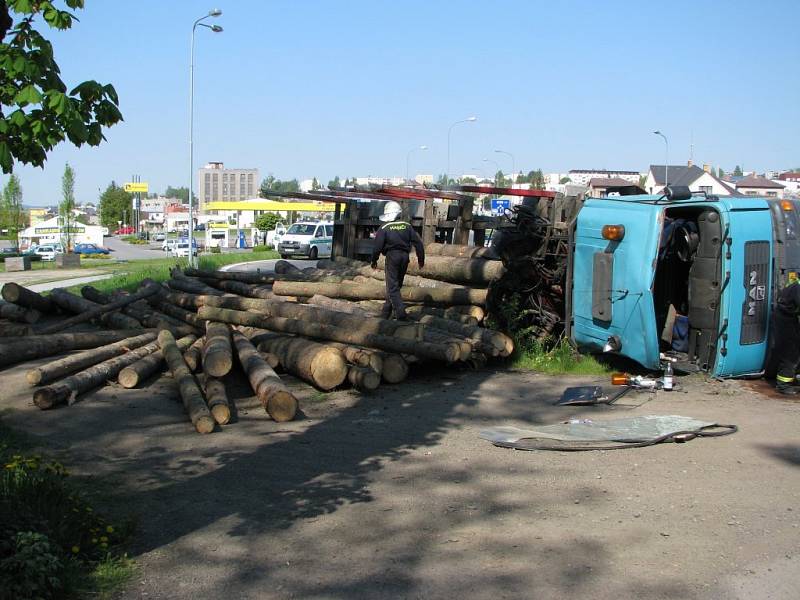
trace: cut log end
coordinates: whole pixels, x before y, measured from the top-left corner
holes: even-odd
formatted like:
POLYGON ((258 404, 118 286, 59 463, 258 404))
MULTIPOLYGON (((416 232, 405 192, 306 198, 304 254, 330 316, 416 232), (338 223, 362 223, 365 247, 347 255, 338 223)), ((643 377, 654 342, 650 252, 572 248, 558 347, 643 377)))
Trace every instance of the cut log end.
POLYGON ((213 432, 216 425, 216 420, 209 415, 203 415, 195 420, 194 425, 197 432, 203 434, 207 434, 213 432))
POLYGON ((36 368, 35 369, 31 369, 27 371, 26 375, 26 379, 29 384, 34 386, 40 384, 42 380, 42 373, 40 369, 36 368))
POLYGON ((403 381, 408 377, 409 369, 407 362, 401 356, 394 354, 384 354, 382 357, 383 364, 382 365, 381 375, 384 381, 391 384, 399 383, 403 381))
POLYGON ((341 352, 337 349, 328 347, 317 352, 314 357, 311 364, 311 371, 315 384, 323 390, 329 390, 334 388, 341 384, 347 376, 348 367, 345 359, 341 352))
POLYGON ((297 400, 290 392, 281 390, 272 394, 266 402, 266 410, 270 417, 277 422, 285 422, 293 420, 296 414, 298 408, 298 404, 297 400))
POLYGON ((60 404, 65 403, 68 399, 69 394, 68 390, 61 392, 51 387, 46 387, 35 391, 33 398, 34 403, 39 409, 44 410, 51 409, 60 404))
POLYGON ((139 375, 134 369, 130 367, 125 367, 118 375, 118 383, 124 388, 129 389, 134 388, 138 385, 139 381, 139 375))
POLYGON ((370 368, 369 367, 351 366, 348 372, 348 380, 356 389, 369 392, 377 389, 380 384, 381 376, 370 368))
POLYGON ((232 357, 229 353, 223 352, 214 352, 206 355, 203 362, 203 371, 208 375, 219 378, 224 376, 231 371, 233 364, 232 357))
POLYGON ((217 404, 210 409, 213 417, 214 421, 220 425, 225 425, 229 423, 231 417, 231 413, 230 409, 227 405, 221 404, 217 404))

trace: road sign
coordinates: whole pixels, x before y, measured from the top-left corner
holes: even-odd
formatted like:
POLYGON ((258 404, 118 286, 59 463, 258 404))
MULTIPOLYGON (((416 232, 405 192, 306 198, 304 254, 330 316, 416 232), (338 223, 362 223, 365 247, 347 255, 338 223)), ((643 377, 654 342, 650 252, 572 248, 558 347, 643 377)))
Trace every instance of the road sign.
POLYGON ((147 182, 128 182, 124 184, 124 191, 131 193, 147 193, 149 190, 147 182))
POLYGON ((492 212, 496 215, 503 214, 504 211, 510 208, 510 199, 491 199, 491 206, 492 212))

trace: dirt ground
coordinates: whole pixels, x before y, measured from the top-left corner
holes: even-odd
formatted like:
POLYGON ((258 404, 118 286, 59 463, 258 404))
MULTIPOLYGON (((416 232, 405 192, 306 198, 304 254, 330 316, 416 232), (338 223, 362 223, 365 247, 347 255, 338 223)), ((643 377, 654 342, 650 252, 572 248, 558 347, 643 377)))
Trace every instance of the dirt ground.
POLYGON ((74 471, 98 478, 113 494, 113 501, 138 515, 139 525, 132 552, 141 569, 123 599, 420 598, 596 598, 796 598, 800 564, 800 403, 763 395, 751 384, 682 379, 684 391, 626 396, 619 406, 566 408, 552 406, 566 385, 600 383, 588 378, 552 377, 500 370, 460 371, 417 369, 409 381, 366 397, 347 391, 322 395, 297 382, 303 415, 291 424, 270 422, 237 375, 230 382, 238 408, 238 421, 206 437, 194 433, 174 398, 173 382, 165 375, 140 391, 106 387, 71 407, 42 413, 34 407, 20 367, 0 371, 2 420, 67 453, 74 471), (736 435, 637 449, 581 453, 516 451, 495 447, 477 436, 486 426, 555 423, 578 417, 598 418, 649 414, 677 414, 740 426, 736 435))

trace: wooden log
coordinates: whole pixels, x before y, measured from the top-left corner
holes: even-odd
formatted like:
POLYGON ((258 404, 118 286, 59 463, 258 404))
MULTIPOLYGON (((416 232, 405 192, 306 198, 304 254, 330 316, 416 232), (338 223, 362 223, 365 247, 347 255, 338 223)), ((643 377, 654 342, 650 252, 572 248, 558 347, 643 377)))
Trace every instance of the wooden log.
POLYGON ((409 371, 408 361, 399 354, 391 353, 381 353, 380 355, 382 362, 381 378, 387 383, 394 384, 404 381, 407 378, 409 371))
MULTIPOLYGON (((135 302, 123 308, 122 312, 138 321, 147 328, 160 329, 170 329, 174 335, 183 336, 200 333, 197 329, 175 318, 158 311, 147 303, 146 298, 135 302)), ((81 295, 88 300, 100 304, 108 304, 116 298, 128 296, 128 292, 116 292, 113 296, 100 291, 90 285, 81 287, 81 295)))
POLYGON ((220 425, 225 425, 229 423, 231 416, 230 405, 223 380, 210 376, 205 376, 205 389, 206 397, 209 409, 215 421, 220 425))
POLYGON ((332 310, 343 312, 362 317, 370 317, 375 316, 375 314, 354 302, 346 300, 342 300, 337 298, 331 298, 321 295, 315 295, 308 299, 308 303, 332 310))
MULTIPOLYGON (((158 286, 151 285, 141 289, 129 296, 114 301, 106 305, 96 305, 91 309, 64 320, 58 323, 42 329, 40 333, 52 333, 63 330, 76 324, 82 323, 101 316, 112 311, 120 309, 138 300, 157 294, 159 290, 158 286)), ((61 290, 53 290, 50 295, 57 301, 57 292, 59 292, 58 297, 74 296, 72 297, 79 298, 61 290)))
POLYGON ((500 332, 476 326, 464 325, 448 319, 443 319, 430 315, 423 315, 411 317, 427 325, 462 336, 478 344, 480 351, 490 356, 509 356, 513 351, 514 346, 513 341, 510 337, 500 332))
MULTIPOLYGON (((385 272, 380 269, 374 269, 370 266, 360 262, 361 266, 355 267, 336 261, 328 259, 321 259, 317 264, 316 276, 311 280, 320 281, 324 281, 325 279, 322 274, 326 273, 339 274, 345 278, 354 278, 357 276, 365 276, 382 282, 385 281, 385 272)), ((444 287, 459 287, 458 285, 444 281, 407 274, 404 279, 404 284, 410 286, 439 288, 444 287)), ((334 279, 328 276, 328 279, 334 279)))
POLYGON ((118 356, 155 340, 157 336, 153 331, 136 336, 127 338, 115 343, 84 351, 27 371, 26 376, 27 382, 31 385, 43 385, 72 373, 86 368, 113 357, 118 356))
MULTIPOLYGON (((126 367, 121 370, 117 377, 118 382, 125 388, 129 389, 134 388, 145 381, 150 377, 162 371, 165 365, 164 357, 162 351, 159 350, 126 367)), ((177 340, 177 345, 179 350, 184 351, 193 343, 197 340, 197 335, 187 335, 177 340)))
MULTIPOLYGON (((478 259, 437 256, 426 258, 423 269, 420 269, 416 260, 412 259, 409 264, 408 271, 411 274, 455 283, 481 286, 485 286, 498 279, 504 274, 505 268, 501 261, 494 261, 478 259)), ((385 264, 385 257, 381 257, 378 263, 378 268, 383 269, 385 264)), ((475 302, 457 302, 461 304, 483 304, 475 302)))
MULTIPOLYGON (((70 293, 62 289, 53 289, 49 296, 55 304, 61 308, 65 313, 70 313, 80 316, 95 310, 101 307, 101 305, 70 293)), ((129 329, 142 328, 141 322, 129 316, 116 312, 109 312, 101 315, 100 314, 98 319, 100 323, 107 327, 119 329, 129 329)), ((63 324, 62 320, 59 325, 63 324)))
POLYGON ((273 269, 276 274, 293 274, 298 275, 302 273, 302 271, 287 260, 280 260, 276 261, 273 269))
POLYGON ((197 294, 193 294, 182 292, 166 291, 158 296, 150 300, 150 304, 158 306, 162 302, 166 302, 190 311, 196 311, 196 309, 203 305, 203 299, 209 297, 217 297, 197 294))
POLYGON ((166 282, 169 287, 174 290, 195 294, 212 295, 223 295, 223 292, 205 284, 196 279, 180 277, 176 278, 174 277, 166 282))
POLYGON ((449 319, 467 325, 477 326, 479 322, 476 317, 456 311, 454 311, 449 308, 432 307, 419 305, 406 306, 406 311, 409 316, 414 315, 431 315, 449 319))
POLYGON ((415 354, 429 359, 453 362, 460 356, 460 349, 454 344, 434 344, 384 335, 366 333, 329 325, 280 317, 268 317, 252 313, 208 306, 199 308, 198 316, 211 320, 268 329, 274 331, 293 334, 311 338, 341 342, 347 344, 364 346, 390 352, 415 354))
POLYGON ((36 406, 43 410, 49 409, 66 402, 73 404, 77 396, 90 390, 103 385, 107 382, 114 379, 123 368, 158 350, 158 342, 152 342, 123 354, 109 359, 58 381, 50 385, 35 390, 33 399, 36 406))
POLYGON ((222 377, 230 371, 233 365, 233 355, 231 345, 231 334, 229 325, 225 323, 215 322, 209 321, 206 325, 206 330, 205 341, 202 352, 202 364, 204 373, 213 377, 222 377))
POLYGON ((14 282, 4 284, 0 293, 5 301, 13 303, 23 307, 37 310, 42 313, 48 314, 54 312, 57 307, 53 303, 50 298, 28 289, 14 282))
POLYGON ((215 426, 215 422, 207 406, 202 393, 194 377, 188 368, 173 336, 169 331, 164 330, 159 333, 158 342, 166 362, 177 384, 184 407, 197 432, 205 434, 212 432, 215 426))
POLYGON ((347 372, 347 378, 353 387, 359 390, 368 392, 373 391, 378 388, 381 380, 381 376, 370 368, 363 366, 351 365, 347 372))
POLYGON ((229 280, 252 284, 268 284, 274 282, 274 275, 260 272, 223 271, 204 269, 184 268, 184 274, 191 277, 208 278, 222 280, 229 280))
POLYGON ((271 368, 276 369, 280 366, 280 359, 276 355, 269 352, 263 352, 263 350, 260 354, 264 360, 271 368))
POLYGON ((156 306, 163 312, 201 330, 205 330, 205 320, 199 318, 196 313, 185 309, 165 301, 156 302, 156 306))
POLYGON ((481 246, 471 246, 452 244, 431 243, 425 245, 425 251, 426 257, 431 256, 441 256, 465 258, 479 258, 487 260, 500 260, 492 248, 481 246))
POLYGON ((330 390, 341 384, 347 376, 347 366, 345 358, 338 349, 309 340, 295 337, 284 336, 261 341, 258 346, 260 350, 268 352, 277 356, 283 368, 290 373, 297 376, 323 390, 330 390))
POLYGON ((200 279, 211 286, 222 291, 248 297, 273 299, 277 297, 271 292, 271 285, 253 285, 235 280, 215 279, 200 279))
POLYGON ((202 364, 202 350, 205 343, 205 335, 199 338, 188 347, 184 353, 184 360, 191 372, 197 372, 202 364))
MULTIPOLYGON (((385 299, 385 290, 383 285, 347 284, 337 284, 313 282, 294 282, 280 281, 273 284, 273 291, 276 295, 283 296, 311 297, 317 294, 342 299, 356 300, 385 299)), ((426 305, 439 305, 446 306, 456 304, 468 304, 485 305, 487 296, 487 290, 466 287, 448 288, 425 288, 403 287, 400 293, 404 301, 422 303, 426 305)))
POLYGON ((94 348, 118 341, 142 333, 141 329, 136 330, 124 330, 66 333, 47 335, 32 335, 21 339, 0 343, 0 368, 26 361, 58 354, 69 351, 94 348))
POLYGON ((263 359, 253 345, 244 334, 234 329, 232 333, 232 341, 243 369, 247 376, 251 386, 265 410, 276 421, 282 422, 292 420, 296 414, 298 405, 297 400, 270 366, 263 359))
POLYGON ((0 324, 0 338, 14 338, 27 336, 32 334, 32 330, 30 326, 26 324, 7 321, 2 321, 0 324))
POLYGON ((355 365, 368 367, 380 374, 382 370, 383 362, 381 357, 381 353, 361 347, 344 344, 337 342, 327 342, 326 345, 336 348, 341 351, 348 363, 355 365))
POLYGON ((36 323, 42 315, 38 310, 24 307, 10 302, 0 301, 0 318, 7 319, 18 322, 30 324, 36 323))

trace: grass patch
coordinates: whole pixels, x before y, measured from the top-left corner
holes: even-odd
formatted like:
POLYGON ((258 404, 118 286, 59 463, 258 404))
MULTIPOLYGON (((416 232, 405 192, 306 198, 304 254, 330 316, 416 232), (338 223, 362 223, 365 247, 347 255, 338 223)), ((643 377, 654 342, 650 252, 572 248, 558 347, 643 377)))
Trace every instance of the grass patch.
POLYGON ((121 550, 121 544, 128 540, 132 532, 130 524, 114 523, 95 510, 84 486, 72 478, 62 464, 33 453, 26 437, 0 425, 0 582, 0 600, 30 598, 42 599, 99 597, 108 599, 134 574, 134 565, 121 550))
POLYGON ((611 372, 608 366, 602 363, 592 356, 579 353, 563 338, 554 345, 538 343, 530 343, 516 350, 512 358, 511 367, 519 369, 531 370, 548 374, 604 375, 611 372))

